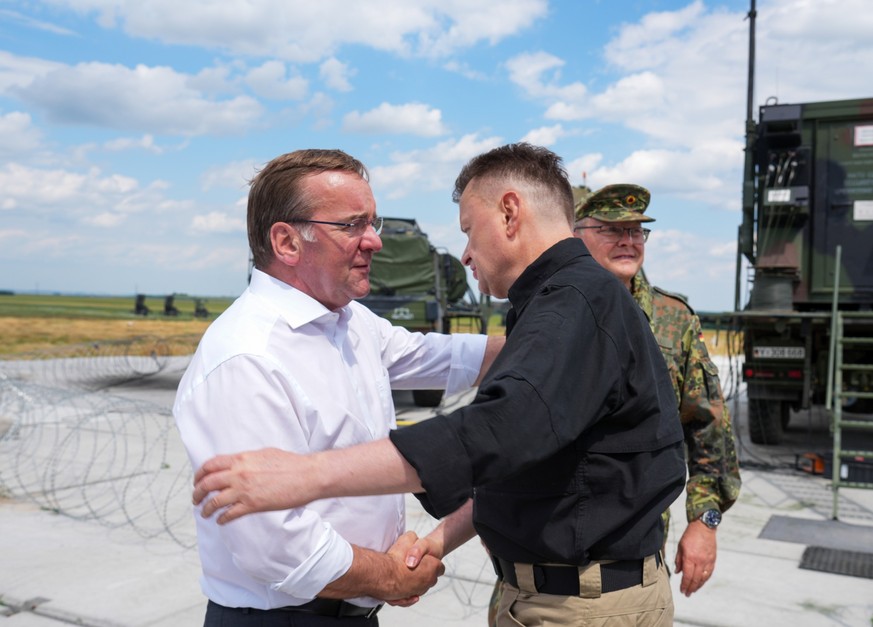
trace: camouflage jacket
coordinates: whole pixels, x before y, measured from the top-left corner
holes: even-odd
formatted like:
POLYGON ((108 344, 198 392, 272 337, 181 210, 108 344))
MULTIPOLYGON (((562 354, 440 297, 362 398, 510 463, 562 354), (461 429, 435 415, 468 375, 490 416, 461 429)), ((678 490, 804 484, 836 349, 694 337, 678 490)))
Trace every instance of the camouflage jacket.
POLYGON ((722 393, 717 368, 710 357, 702 336, 702 328, 698 317, 681 297, 665 292, 649 284, 643 273, 639 272, 632 281, 632 295, 645 313, 667 363, 676 395, 685 439, 689 477, 686 488, 686 512, 689 522, 697 518, 708 509, 716 508, 724 513, 737 499, 741 486, 741 481, 730 417, 722 393))

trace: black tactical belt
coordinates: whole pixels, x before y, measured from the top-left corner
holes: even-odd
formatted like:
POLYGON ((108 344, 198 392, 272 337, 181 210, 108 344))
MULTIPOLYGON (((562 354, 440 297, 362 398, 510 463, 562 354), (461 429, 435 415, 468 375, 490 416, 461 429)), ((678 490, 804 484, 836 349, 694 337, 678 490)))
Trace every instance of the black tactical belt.
MULTIPOLYGON (((567 596, 576 596, 580 595, 579 580, 580 567, 567 565, 533 565, 534 584, 538 593, 567 596)), ((601 576, 601 593, 613 592, 642 584, 644 559, 608 562, 600 564, 601 576)), ((514 563, 492 556, 492 562, 497 576, 514 587, 519 588, 514 563)), ((660 556, 656 555, 657 564, 660 565, 660 556)))

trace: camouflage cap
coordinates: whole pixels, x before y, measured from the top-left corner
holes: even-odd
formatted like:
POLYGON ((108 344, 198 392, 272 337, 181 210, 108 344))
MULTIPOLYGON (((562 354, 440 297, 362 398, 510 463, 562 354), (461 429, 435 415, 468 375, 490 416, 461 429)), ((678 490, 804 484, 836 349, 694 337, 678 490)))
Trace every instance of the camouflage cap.
POLYGON ((656 219, 644 215, 650 200, 650 193, 646 188, 632 184, 612 184, 602 188, 577 205, 575 213, 577 221, 588 217, 607 222, 621 222, 625 221, 652 222, 656 219))

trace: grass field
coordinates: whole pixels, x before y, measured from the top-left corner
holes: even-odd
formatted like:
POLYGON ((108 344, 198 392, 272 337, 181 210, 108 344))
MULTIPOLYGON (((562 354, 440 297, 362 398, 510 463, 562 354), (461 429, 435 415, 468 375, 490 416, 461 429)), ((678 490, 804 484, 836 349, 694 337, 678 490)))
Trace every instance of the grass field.
MULTIPOLYGON (((177 316, 165 316, 163 298, 153 297, 145 300, 150 312, 148 316, 134 315, 134 297, 67 296, 63 295, 26 295, 0 295, 0 357, 62 353, 62 349, 97 342, 141 342, 145 350, 152 346, 155 338, 163 340, 171 354, 186 354, 193 351, 210 322, 232 303, 232 298, 210 298, 204 303, 209 312, 208 318, 194 318, 194 298, 184 295, 176 296, 174 304, 179 311, 177 316)), ((727 333, 705 329, 707 346, 712 354, 727 354, 727 333)), ((489 335, 502 335, 504 331, 501 314, 494 314, 489 323, 489 335)))
MULTIPOLYGON (((173 303, 178 312, 176 316, 164 316, 164 297, 146 297, 145 304, 150 311, 148 317, 134 314, 135 300, 133 296, 123 297, 12 294, 14 295, 0 295, 0 317, 51 317, 115 319, 129 319, 133 320, 154 319, 194 320, 195 298, 187 295, 176 295, 173 303)), ((213 319, 231 304, 233 298, 210 298, 203 301, 209 313, 207 320, 213 319)))
POLYGON ((175 298, 174 305, 178 310, 178 316, 164 316, 164 299, 156 297, 145 300, 151 312, 146 316, 134 314, 134 297, 109 297, 23 294, 19 295, 0 295, 0 356, 21 355, 43 356, 47 354, 63 353, 62 349, 73 349, 78 345, 100 342, 127 342, 135 346, 139 342, 145 347, 153 346, 155 337, 163 340, 171 354, 183 354, 192 352, 209 323, 231 304, 231 298, 206 299, 205 305, 210 314, 205 318, 194 318, 194 298, 182 295, 175 298))

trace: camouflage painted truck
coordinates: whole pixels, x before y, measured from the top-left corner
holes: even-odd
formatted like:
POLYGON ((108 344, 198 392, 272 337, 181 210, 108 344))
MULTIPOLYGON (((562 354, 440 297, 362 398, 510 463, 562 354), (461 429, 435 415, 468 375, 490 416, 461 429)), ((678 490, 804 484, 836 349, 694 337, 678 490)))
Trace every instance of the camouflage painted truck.
MULTIPOLYGON (((374 312, 396 324, 414 331, 427 332, 436 331, 447 333, 460 331, 486 334, 490 310, 488 298, 477 297, 468 283, 466 270, 460 260, 444 251, 434 247, 414 219, 385 218, 381 236, 383 249, 373 257, 370 276, 371 293, 359 301, 374 312)), ((442 390, 414 390, 413 395, 416 405, 430 407, 437 406, 442 398, 442 390)))
POLYGON ((736 312, 744 340, 743 378, 748 390, 750 439, 758 444, 779 444, 794 411, 806 410, 813 404, 825 404, 832 399, 835 343, 850 336, 860 341, 845 345, 843 362, 860 366, 840 375, 839 389, 849 392, 840 405, 854 412, 869 413, 873 387, 873 312, 873 98, 799 104, 768 104, 760 107, 758 122, 747 124, 747 148, 743 195, 743 218, 739 234, 736 296, 738 309, 742 271, 751 285, 747 306, 736 312), (846 325, 837 338, 832 330, 838 317, 846 325), (746 257, 750 266, 741 271, 740 254, 746 257))

